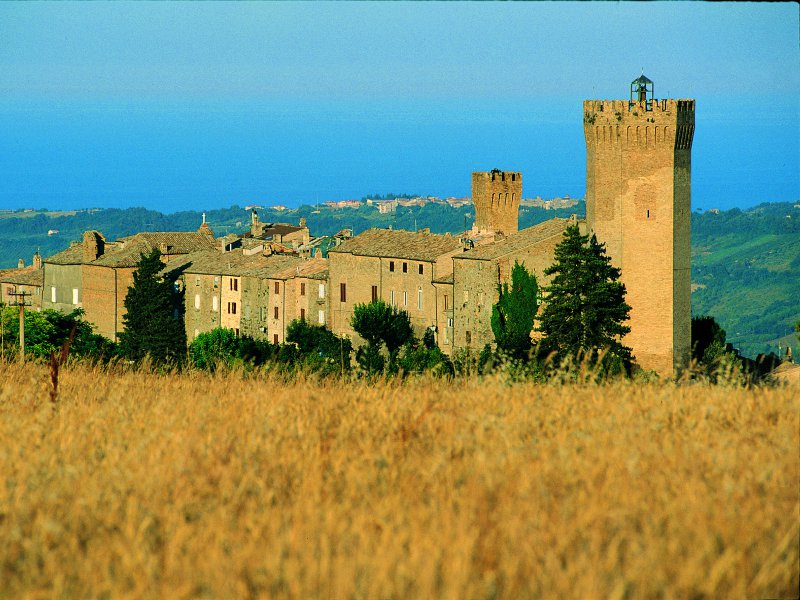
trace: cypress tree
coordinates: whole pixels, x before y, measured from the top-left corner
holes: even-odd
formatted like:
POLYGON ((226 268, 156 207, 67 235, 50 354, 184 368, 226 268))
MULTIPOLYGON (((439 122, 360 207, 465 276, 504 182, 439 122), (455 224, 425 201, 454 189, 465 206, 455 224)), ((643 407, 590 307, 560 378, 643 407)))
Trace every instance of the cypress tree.
POLYGON ((529 273, 524 266, 515 261, 511 274, 511 287, 506 283, 498 285, 499 299, 492 309, 491 325, 498 348, 513 357, 523 359, 527 357, 532 346, 530 335, 534 325, 534 320, 538 307, 537 299, 538 293, 538 287, 535 275, 529 273))
POLYGON ((124 302, 126 314, 123 318, 124 329, 120 336, 120 344, 123 354, 132 360, 140 360, 148 355, 156 363, 172 362, 181 363, 186 353, 186 336, 183 321, 184 304, 182 294, 175 291, 175 278, 159 275, 164 267, 159 250, 155 249, 148 254, 142 254, 141 258, 124 302))
POLYGON ((544 336, 539 345, 539 356, 553 355, 556 365, 568 357, 576 361, 588 360, 590 365, 597 365, 599 358, 603 355, 601 367, 607 371, 619 371, 622 367, 628 373, 633 359, 630 348, 624 345, 621 340, 631 329, 623 323, 629 318, 630 307, 625 301, 625 287, 619 280, 621 270, 611 265, 604 246, 598 242, 595 235, 581 235, 577 225, 571 225, 565 230, 563 239, 554 250, 555 263, 543 272, 552 277, 550 285, 544 287, 545 303, 540 315, 538 329, 544 336))

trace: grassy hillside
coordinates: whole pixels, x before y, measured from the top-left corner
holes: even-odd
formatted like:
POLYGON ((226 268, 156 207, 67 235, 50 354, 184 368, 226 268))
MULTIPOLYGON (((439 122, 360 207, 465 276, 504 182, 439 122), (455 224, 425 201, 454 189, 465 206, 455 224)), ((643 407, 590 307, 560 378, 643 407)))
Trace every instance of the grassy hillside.
POLYGON ((15 441, 0 447, 0 597, 15 598, 509 598, 790 598, 798 591, 800 472, 797 395, 788 389, 748 390, 698 385, 510 386, 495 380, 322 383, 224 375, 162 376, 71 367, 62 373, 61 396, 54 410, 47 399, 47 367, 0 364, 0 439, 15 441))
POLYGON ((791 203, 761 204, 746 211, 734 210, 693 215, 692 230, 693 256, 692 275, 694 292, 692 296, 693 314, 713 315, 727 332, 729 340, 747 356, 778 350, 779 342, 785 350, 787 342, 792 342, 796 351, 798 344, 792 333, 793 324, 800 320, 800 208, 791 203))

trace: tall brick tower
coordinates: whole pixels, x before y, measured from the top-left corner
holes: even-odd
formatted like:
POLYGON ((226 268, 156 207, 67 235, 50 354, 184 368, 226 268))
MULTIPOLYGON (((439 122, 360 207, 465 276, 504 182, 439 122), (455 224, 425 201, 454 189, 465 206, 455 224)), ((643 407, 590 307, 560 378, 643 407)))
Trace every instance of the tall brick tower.
POLYGON ((509 235, 518 232, 518 211, 522 190, 522 177, 520 172, 506 172, 495 169, 489 172, 472 172, 472 197, 475 208, 475 216, 474 229, 479 232, 491 231, 503 233, 509 235))
POLYGON ((606 246, 613 264, 621 268, 631 310, 630 333, 624 340, 632 349, 639 365, 668 376, 688 363, 691 348, 690 277, 691 150, 695 119, 695 101, 690 99, 657 100, 653 96, 653 82, 643 75, 632 82, 630 98, 626 100, 588 100, 583 102, 587 171, 586 209, 588 226, 606 246))

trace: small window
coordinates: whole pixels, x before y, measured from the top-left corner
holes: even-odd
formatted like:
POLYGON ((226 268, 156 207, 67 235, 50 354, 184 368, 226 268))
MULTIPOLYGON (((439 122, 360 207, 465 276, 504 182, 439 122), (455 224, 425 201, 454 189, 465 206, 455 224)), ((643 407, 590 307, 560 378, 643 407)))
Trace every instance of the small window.
POLYGON ((238 279, 234 278, 231 278, 229 282, 230 290, 233 291, 238 291, 238 279))
POLYGON ((342 303, 346 302, 346 283, 342 282, 341 284, 340 282, 340 302, 343 302, 342 303))
POLYGON ((448 321, 448 327, 453 327, 453 320, 452 318, 448 318, 447 323, 448 321))
POLYGON ((239 328, 235 328, 234 331, 235 331, 235 335, 236 337, 240 337, 240 330, 239 328))
POLYGON ((280 284, 277 280, 274 284, 274 292, 276 295, 280 293, 280 284))
POLYGON ((646 218, 649 219, 650 217, 650 210, 647 210, 646 213, 646 218))
POLYGON ((318 313, 318 318, 319 324, 324 325, 325 323, 325 314, 324 310, 319 310, 318 313))
POLYGON ((423 293, 422 288, 418 288, 417 304, 417 308, 421 310, 423 307, 423 293))
POLYGON ((374 285, 372 286, 371 287, 371 300, 372 302, 376 302, 378 298, 378 287, 374 285))
POLYGON ((306 294, 306 286, 305 282, 301 282, 300 285, 300 294, 301 296, 305 296, 306 294))
POLYGON ((79 292, 78 288, 73 288, 72 291, 72 304, 77 305, 79 302, 79 292))
POLYGON ((216 276, 214 278, 214 287, 218 287, 219 283, 219 278, 220 277, 216 276))
POLYGON ((212 301, 212 312, 217 312, 219 308, 218 300, 218 296, 213 296, 212 301))
POLYGON ((404 262, 402 268, 403 273, 407 273, 408 271, 408 266, 406 262, 404 262))
POLYGON ((465 337, 466 341, 467 344, 471 344, 471 333, 468 329, 465 333, 465 337))
POLYGON ((424 269, 423 264, 419 264, 418 267, 418 271, 419 275, 423 275, 424 273, 424 269))
POLYGON ((201 303, 200 294, 195 294, 194 303, 195 309, 198 310, 201 308, 201 303))
POLYGON ((274 308, 274 319, 279 319, 279 308, 280 307, 276 306, 274 308))
POLYGON ((51 301, 52 303, 56 303, 57 300, 56 299, 57 296, 56 291, 56 287, 54 286, 52 287, 51 288, 51 301))
POLYGON ((448 310, 448 295, 444 295, 444 310, 448 310))
POLYGON ((395 306, 395 292, 396 291, 392 290, 390 292, 390 302, 392 306, 395 306))
POLYGON ((403 295, 403 306, 407 306, 408 302, 408 295, 407 291, 404 290, 403 295))
POLYGON ((301 321, 305 321, 306 319, 306 312, 304 308, 301 308, 300 311, 300 319, 301 321))
POLYGON ((319 284, 318 295, 318 297, 322 299, 323 298, 325 297, 325 285, 323 284, 319 284))
POLYGON ((229 302, 228 305, 228 313, 231 314, 237 314, 237 303, 235 302, 229 302))
POLYGON ((277 333, 273 335, 273 343, 276 345, 280 344, 279 343, 279 337, 277 333))
POLYGON ((394 261, 390 261, 389 264, 389 270, 390 272, 394 272, 395 268, 394 261))
POLYGON ((195 281, 195 285, 198 286, 200 285, 200 277, 196 277, 195 281))

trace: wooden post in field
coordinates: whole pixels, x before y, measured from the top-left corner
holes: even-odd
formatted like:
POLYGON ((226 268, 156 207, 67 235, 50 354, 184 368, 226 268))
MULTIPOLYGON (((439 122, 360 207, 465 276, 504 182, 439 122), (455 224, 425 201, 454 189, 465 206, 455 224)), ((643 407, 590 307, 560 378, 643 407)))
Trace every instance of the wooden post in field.
POLYGON ((32 293, 23 291, 21 292, 15 292, 8 295, 12 296, 16 298, 9 306, 19 306, 19 318, 20 322, 19 326, 20 344, 20 362, 24 364, 25 360, 25 340, 24 321, 25 307, 32 305, 26 300, 32 293))

